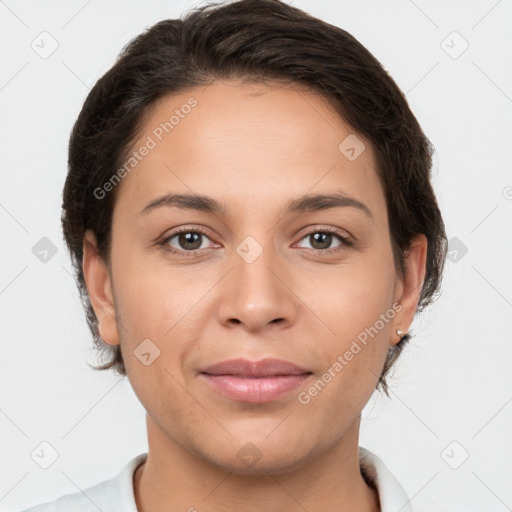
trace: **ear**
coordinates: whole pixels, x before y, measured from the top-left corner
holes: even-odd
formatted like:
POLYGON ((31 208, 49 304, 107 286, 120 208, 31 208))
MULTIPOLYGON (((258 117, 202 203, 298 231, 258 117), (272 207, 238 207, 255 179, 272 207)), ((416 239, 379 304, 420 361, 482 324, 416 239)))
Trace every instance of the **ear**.
POLYGON ((119 335, 117 327, 111 281, 108 267, 98 253, 96 238, 94 234, 91 230, 87 230, 84 236, 83 243, 83 269, 84 277, 91 304, 98 319, 98 327, 101 339, 107 343, 113 345, 119 344, 119 335))
MULTIPOLYGON (((413 239, 409 248, 405 253, 405 273, 397 289, 396 302, 402 305, 399 316, 397 316, 398 323, 395 325, 395 329, 407 332, 413 320, 417 307, 422 286, 424 281, 426 270, 426 261, 428 241, 424 234, 420 234, 413 239)), ((400 336, 394 336, 391 344, 396 345, 400 340, 400 336)))

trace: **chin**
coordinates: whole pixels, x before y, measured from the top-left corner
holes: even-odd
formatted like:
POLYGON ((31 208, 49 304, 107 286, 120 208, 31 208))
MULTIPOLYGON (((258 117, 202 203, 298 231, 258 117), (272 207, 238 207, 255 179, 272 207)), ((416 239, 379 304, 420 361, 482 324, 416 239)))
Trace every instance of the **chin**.
POLYGON ((306 464, 310 454, 303 444, 300 452, 284 439, 275 439, 275 442, 270 442, 269 439, 261 438, 250 440, 245 436, 243 441, 234 437, 226 448, 217 444, 210 453, 196 453, 201 457, 206 458, 213 464, 225 471, 236 474, 260 476, 271 474, 277 475, 289 473, 299 469, 306 464))

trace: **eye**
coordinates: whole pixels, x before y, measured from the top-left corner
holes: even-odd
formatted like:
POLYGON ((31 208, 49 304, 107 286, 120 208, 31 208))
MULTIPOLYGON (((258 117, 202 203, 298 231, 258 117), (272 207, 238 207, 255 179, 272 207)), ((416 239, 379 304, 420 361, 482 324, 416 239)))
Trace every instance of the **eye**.
POLYGON ((321 228, 310 232, 304 236, 301 240, 308 240, 311 246, 310 248, 313 250, 328 254, 342 250, 346 246, 351 246, 352 244, 348 237, 338 230, 333 228, 321 228), (331 247, 334 239, 337 238, 340 242, 337 246, 331 247))
MULTIPOLYGON (((169 252, 182 256, 195 256, 197 251, 211 248, 211 246, 204 245, 205 239, 210 240, 205 231, 201 229, 182 227, 172 233, 160 242, 159 245, 169 252)), ((353 245, 350 238, 340 231, 334 228, 326 227, 314 229, 300 239, 302 240, 308 240, 311 246, 306 248, 321 254, 329 254, 340 251, 353 245), (333 240, 338 239, 339 243, 332 248, 333 240)))
POLYGON ((204 247, 203 244, 205 238, 209 240, 206 234, 203 230, 195 228, 193 229, 184 227, 178 230, 173 233, 160 242, 160 245, 172 253, 189 256, 195 255, 195 251, 202 249, 208 248, 208 246, 204 247), (193 253, 191 254, 185 254, 187 253, 193 253))

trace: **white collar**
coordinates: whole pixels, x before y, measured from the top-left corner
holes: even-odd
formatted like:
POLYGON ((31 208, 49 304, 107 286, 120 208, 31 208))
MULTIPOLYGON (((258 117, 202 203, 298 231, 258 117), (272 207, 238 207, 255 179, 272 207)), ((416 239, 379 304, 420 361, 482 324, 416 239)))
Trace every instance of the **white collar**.
POLYGON ((379 496, 381 512, 412 512, 412 507, 409 499, 405 491, 396 478, 385 465, 381 459, 369 450, 360 446, 359 451, 360 466, 363 473, 373 484, 377 490, 379 496))

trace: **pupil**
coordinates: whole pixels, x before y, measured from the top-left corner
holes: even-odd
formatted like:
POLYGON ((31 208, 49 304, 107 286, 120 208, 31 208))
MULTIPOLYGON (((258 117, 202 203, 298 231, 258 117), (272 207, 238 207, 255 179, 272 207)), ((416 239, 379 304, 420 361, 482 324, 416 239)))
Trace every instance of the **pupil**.
POLYGON ((184 233, 181 233, 179 239, 180 244, 185 248, 191 249, 193 250, 199 248, 201 244, 200 241, 200 234, 192 232, 188 232, 184 233))
MULTIPOLYGON (((316 234, 312 235, 315 242, 315 243, 319 242, 319 238, 320 240, 320 244, 322 246, 317 248, 328 248, 330 244, 332 236, 331 234, 327 233, 314 233, 316 234)), ((314 244, 312 244, 313 246, 314 248, 314 244)))

